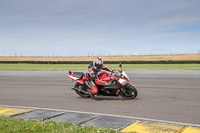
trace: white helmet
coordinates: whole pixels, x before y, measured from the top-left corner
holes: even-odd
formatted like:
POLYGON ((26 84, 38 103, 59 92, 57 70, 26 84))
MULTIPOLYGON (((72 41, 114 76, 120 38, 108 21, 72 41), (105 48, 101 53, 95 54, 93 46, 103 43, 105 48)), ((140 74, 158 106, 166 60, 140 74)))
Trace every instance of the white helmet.
POLYGON ((96 57, 93 61, 93 68, 98 71, 103 67, 103 62, 102 58, 98 57, 96 57))

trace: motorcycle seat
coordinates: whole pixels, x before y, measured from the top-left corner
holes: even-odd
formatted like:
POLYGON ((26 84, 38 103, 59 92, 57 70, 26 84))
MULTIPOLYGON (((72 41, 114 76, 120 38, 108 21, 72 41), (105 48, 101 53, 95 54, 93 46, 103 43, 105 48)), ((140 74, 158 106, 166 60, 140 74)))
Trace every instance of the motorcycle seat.
POLYGON ((83 76, 83 72, 74 72, 72 76, 79 78, 82 78, 83 76))

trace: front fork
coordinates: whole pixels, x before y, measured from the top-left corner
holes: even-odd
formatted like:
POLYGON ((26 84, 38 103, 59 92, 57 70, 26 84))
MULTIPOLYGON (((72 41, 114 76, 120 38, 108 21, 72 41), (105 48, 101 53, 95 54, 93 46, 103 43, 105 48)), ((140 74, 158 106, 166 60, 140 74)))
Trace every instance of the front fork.
POLYGON ((119 88, 118 92, 123 91, 121 92, 126 93, 126 88, 125 90, 126 86, 130 85, 129 82, 128 84, 124 86, 120 89, 119 88))

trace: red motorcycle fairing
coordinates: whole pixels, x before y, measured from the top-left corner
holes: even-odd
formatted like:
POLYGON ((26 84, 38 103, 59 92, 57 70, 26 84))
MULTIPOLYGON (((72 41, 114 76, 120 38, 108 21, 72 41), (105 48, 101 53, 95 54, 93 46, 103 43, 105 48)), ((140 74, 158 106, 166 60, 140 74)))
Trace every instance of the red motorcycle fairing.
MULTIPOLYGON (((114 76, 110 75, 111 74, 104 71, 102 71, 98 74, 98 78, 103 81, 110 82, 108 81, 113 80, 115 79, 118 83, 117 85, 117 82, 115 87, 119 87, 124 86, 125 83, 129 82, 129 80, 125 78, 119 77, 114 76)), ((81 84, 85 84, 83 81, 83 74, 85 73, 80 72, 76 72, 70 71, 68 75, 70 78, 80 83, 81 84)), ((118 69, 117 71, 119 71, 118 69)))
POLYGON ((69 77, 77 82, 79 82, 81 84, 85 84, 83 81, 83 77, 84 73, 81 72, 77 72, 69 71, 68 77, 69 75, 69 77), (78 75, 76 74, 79 73, 78 75), (82 73, 82 75, 80 74, 82 73))
POLYGON ((103 81, 106 81, 107 82, 111 80, 110 78, 110 74, 104 71, 102 71, 98 74, 98 78, 103 81))
MULTIPOLYGON (((125 78, 121 78, 123 77, 119 78, 121 77, 112 76, 108 73, 104 71, 101 71, 98 75, 99 79, 104 81, 109 82, 110 80, 114 80, 114 79, 120 84, 116 84, 115 88, 116 87, 119 87, 124 86, 123 83, 128 82, 129 82, 129 80, 125 78)), ((121 70, 117 70, 115 71, 119 71, 121 70)))

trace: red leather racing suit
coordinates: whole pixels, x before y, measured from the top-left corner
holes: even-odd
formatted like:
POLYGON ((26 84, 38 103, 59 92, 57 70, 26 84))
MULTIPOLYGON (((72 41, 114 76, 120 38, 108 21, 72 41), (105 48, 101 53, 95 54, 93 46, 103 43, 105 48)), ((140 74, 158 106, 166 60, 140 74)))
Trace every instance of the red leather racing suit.
MULTIPOLYGON (((98 74, 99 71, 98 71, 94 69, 93 70, 92 64, 92 62, 88 67, 88 68, 84 73, 83 80, 88 87, 93 91, 91 92, 95 94, 98 93, 98 89, 96 85, 96 84, 99 85, 106 85, 107 82, 103 81, 99 79, 97 74, 98 74)), ((112 69, 106 66, 104 66, 103 65, 102 70, 110 71, 111 73, 112 69)))

